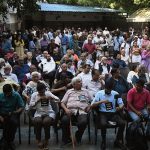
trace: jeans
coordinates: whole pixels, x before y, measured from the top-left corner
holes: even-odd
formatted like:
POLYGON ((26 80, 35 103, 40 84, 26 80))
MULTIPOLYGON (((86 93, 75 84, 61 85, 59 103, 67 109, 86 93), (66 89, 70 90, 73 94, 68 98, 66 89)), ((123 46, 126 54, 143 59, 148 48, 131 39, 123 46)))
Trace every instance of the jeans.
MULTIPOLYGON (((130 111, 128 112, 130 116, 133 121, 140 121, 141 119, 137 114, 132 111, 130 111)), ((141 112, 143 117, 146 119, 148 119, 149 115, 147 109, 144 109, 139 112, 141 112)))
POLYGON ((65 55, 67 51, 67 46, 66 45, 62 45, 62 49, 63 53, 62 51, 63 55, 65 55))

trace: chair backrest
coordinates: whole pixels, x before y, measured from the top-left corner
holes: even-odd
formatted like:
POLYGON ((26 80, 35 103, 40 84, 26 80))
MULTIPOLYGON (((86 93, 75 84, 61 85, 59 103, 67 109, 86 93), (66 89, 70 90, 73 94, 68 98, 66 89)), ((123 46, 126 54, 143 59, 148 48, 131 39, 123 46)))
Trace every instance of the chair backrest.
POLYGON ((59 113, 59 109, 58 102, 56 102, 52 100, 51 103, 50 101, 53 111, 54 109, 55 114, 58 114, 59 113))

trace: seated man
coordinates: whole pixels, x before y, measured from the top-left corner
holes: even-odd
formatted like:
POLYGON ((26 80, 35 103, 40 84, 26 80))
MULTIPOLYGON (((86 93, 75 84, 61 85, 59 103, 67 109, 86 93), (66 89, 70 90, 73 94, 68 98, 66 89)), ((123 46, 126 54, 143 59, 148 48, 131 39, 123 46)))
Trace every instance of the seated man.
POLYGON ((16 129, 17 131, 18 115, 22 112, 24 105, 24 103, 20 95, 16 92, 14 92, 10 84, 5 84, 3 87, 3 93, 0 94, 0 122, 2 123, 3 127, 3 133, 4 145, 4 149, 9 149, 14 150, 15 148, 13 142, 15 137, 16 129))
POLYGON ((66 77, 67 78, 72 79, 74 77, 72 73, 71 72, 67 70, 67 65, 68 64, 65 63, 61 64, 60 68, 58 68, 56 72, 55 77, 54 83, 56 84, 58 81, 62 80, 65 75, 66 77))
POLYGON ((129 91, 127 95, 127 106, 128 112, 130 116, 133 121, 140 121, 140 118, 146 118, 150 115, 148 115, 148 111, 150 110, 150 95, 149 91, 144 88, 144 81, 142 79, 138 79, 136 82, 135 87, 130 90, 129 91))
POLYGON ((48 53, 47 56, 47 57, 45 61, 42 61, 39 65, 40 70, 41 68, 43 78, 44 80, 48 79, 50 87, 52 87, 53 81, 54 81, 54 77, 56 72, 56 64, 53 59, 48 53))
POLYGON ((75 136, 77 143, 80 143, 81 141, 81 139, 85 129, 86 129, 87 121, 87 114, 90 108, 88 103, 91 99, 91 98, 88 91, 86 89, 82 89, 82 83, 80 78, 76 77, 72 79, 72 81, 73 89, 68 90, 64 96, 61 102, 61 106, 63 109, 65 113, 62 118, 62 140, 64 145, 65 145, 71 142, 70 135, 70 118, 72 122, 77 122, 78 129, 75 134, 75 136))
POLYGON ((91 108, 95 108, 95 107, 99 106, 99 111, 97 123, 100 123, 101 131, 102 141, 101 146, 101 150, 105 150, 106 148, 106 131, 107 127, 109 127, 113 125, 115 125, 119 126, 119 127, 116 139, 114 145, 122 149, 123 150, 125 150, 125 146, 123 144, 123 134, 125 126, 125 122, 120 116, 117 112, 121 110, 124 106, 123 102, 121 98, 117 98, 118 94, 117 92, 112 90, 112 82, 106 82, 105 87, 105 89, 100 91, 96 93, 94 100, 93 100, 91 108))

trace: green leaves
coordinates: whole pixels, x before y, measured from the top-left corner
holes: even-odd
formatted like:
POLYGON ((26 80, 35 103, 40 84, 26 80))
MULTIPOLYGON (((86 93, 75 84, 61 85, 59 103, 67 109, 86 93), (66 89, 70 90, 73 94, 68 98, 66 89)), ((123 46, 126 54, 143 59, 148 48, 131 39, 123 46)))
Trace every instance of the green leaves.
POLYGON ((40 9, 36 2, 38 1, 36 0, 7 0, 7 3, 6 3, 6 0, 5 0, 1 0, 0 3, 0 14, 4 15, 8 12, 8 8, 10 7, 17 10, 17 14, 18 18, 22 18, 22 16, 26 15, 24 14, 29 14, 34 13, 40 9), (5 1, 5 3, 8 4, 4 7, 4 2, 5 1))
MULTIPOLYGON (((131 13, 140 8, 146 7, 150 7, 150 0, 47 0, 47 2, 52 3, 57 3, 66 4, 77 5, 92 6, 105 7, 117 9, 122 9, 129 13, 131 13)), ((7 6, 10 7, 11 7, 17 10, 17 16, 20 18, 26 14, 30 14, 34 13, 40 9, 36 2, 39 0, 0 0, 0 14, 2 14, 4 18, 5 17, 8 11, 7 6)), ((43 1, 45 0, 41 0, 41 2, 43 1)))

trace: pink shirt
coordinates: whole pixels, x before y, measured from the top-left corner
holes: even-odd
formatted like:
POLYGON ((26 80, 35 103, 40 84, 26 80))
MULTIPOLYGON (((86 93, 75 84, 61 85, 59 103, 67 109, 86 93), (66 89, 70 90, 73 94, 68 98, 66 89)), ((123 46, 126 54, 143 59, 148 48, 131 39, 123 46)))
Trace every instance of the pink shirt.
POLYGON ((96 49, 96 48, 95 44, 90 44, 86 43, 83 48, 85 50, 89 53, 87 54, 92 54, 96 49))
POLYGON ((142 42, 142 49, 146 48, 148 44, 149 46, 150 42, 149 40, 148 40, 143 39, 142 42))
POLYGON ((67 91, 63 98, 61 102, 65 104, 67 108, 71 110, 73 114, 76 114, 78 109, 79 109, 79 114, 86 114, 86 112, 84 111, 87 106, 89 105, 89 101, 91 101, 91 98, 89 93, 88 90, 84 89, 79 90, 79 91, 72 89, 71 89, 67 91))
MULTIPOLYGON (((149 103, 150 105, 150 94, 148 90, 144 89, 143 90, 141 93, 138 93, 136 89, 137 88, 133 88, 130 90, 129 91, 127 95, 127 102, 130 102, 137 111, 139 111, 145 108, 145 105, 146 107, 149 103)), ((129 110, 131 110, 128 105, 127 108, 129 110)))

